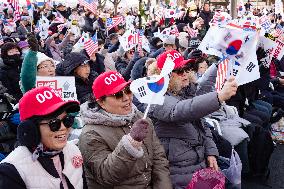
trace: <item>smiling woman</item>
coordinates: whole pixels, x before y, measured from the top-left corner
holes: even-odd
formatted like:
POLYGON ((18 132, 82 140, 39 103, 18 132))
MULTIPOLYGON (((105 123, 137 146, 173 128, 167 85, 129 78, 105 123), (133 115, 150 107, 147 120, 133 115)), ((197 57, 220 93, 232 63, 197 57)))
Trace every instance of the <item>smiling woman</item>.
POLYGON ((74 122, 74 117, 68 114, 79 111, 79 102, 75 101, 71 101, 65 102, 56 94, 54 90, 48 87, 40 87, 31 90, 25 94, 19 103, 19 108, 21 123, 18 128, 18 138, 20 145, 4 160, 0 164, 0 188, 6 188, 8 186, 14 189, 23 188, 85 188, 86 186, 83 181, 82 156, 77 146, 71 142, 67 142, 70 129, 74 122))
POLYGON ((92 88, 96 101, 82 104, 81 109, 82 118, 85 124, 79 142, 79 147, 82 153, 85 164, 85 169, 88 188, 121 188, 126 189, 130 188, 141 189, 148 189, 157 188, 170 189, 172 188, 169 176, 168 163, 164 150, 156 136, 152 126, 151 120, 147 119, 142 119, 143 116, 132 103, 133 97, 132 93, 129 88, 130 82, 126 82, 120 73, 113 71, 100 74, 95 80, 92 88))

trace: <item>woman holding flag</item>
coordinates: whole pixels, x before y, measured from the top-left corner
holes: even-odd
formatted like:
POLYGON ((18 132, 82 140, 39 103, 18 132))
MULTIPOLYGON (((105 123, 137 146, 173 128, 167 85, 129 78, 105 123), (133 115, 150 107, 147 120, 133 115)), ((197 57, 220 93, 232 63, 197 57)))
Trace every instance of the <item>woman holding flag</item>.
POLYGON ((151 108, 150 112, 151 118, 155 120, 155 130, 159 138, 165 149, 170 164, 171 176, 171 180, 175 189, 179 189, 186 188, 191 179, 193 173, 208 166, 209 167, 215 170, 219 170, 216 159, 218 155, 218 151, 212 137, 211 130, 207 127, 203 126, 201 119, 205 116, 216 111, 220 108, 221 103, 235 95, 237 90, 237 85, 233 78, 230 78, 225 84, 220 92, 211 92, 191 98, 184 98, 182 94, 182 90, 189 85, 189 69, 188 65, 189 60, 183 60, 182 55, 176 51, 169 51, 160 55, 157 60, 157 68, 161 71, 167 62, 166 59, 168 56, 173 57, 175 65, 171 75, 168 88, 163 105, 156 105, 151 108))
POLYGON ((130 82, 126 82, 120 73, 114 71, 110 71, 104 73, 97 77, 93 84, 93 91, 96 102, 88 102, 81 105, 81 112, 82 118, 85 124, 79 141, 79 147, 82 153, 84 159, 87 182, 89 188, 103 188, 126 189, 130 188, 141 189, 171 189, 172 187, 169 176, 168 162, 163 148, 155 134, 151 120, 147 119, 142 119, 143 116, 132 103, 133 96, 129 88, 130 82))

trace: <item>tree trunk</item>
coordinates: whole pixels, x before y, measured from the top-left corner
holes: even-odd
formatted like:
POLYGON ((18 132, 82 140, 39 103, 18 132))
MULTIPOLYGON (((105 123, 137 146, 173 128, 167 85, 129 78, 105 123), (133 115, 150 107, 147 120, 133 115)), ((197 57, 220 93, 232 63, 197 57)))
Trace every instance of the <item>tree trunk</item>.
POLYGON ((98 8, 99 10, 103 10, 106 4, 107 0, 98 0, 98 8))

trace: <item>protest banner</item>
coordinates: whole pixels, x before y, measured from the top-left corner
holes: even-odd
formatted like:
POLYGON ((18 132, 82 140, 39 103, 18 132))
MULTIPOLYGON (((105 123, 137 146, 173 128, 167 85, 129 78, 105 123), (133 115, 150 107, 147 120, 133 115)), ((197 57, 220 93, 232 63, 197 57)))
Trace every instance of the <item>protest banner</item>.
POLYGON ((77 100, 77 97, 75 83, 75 78, 72 76, 63 76, 49 77, 45 77, 37 76, 36 81, 36 87, 48 86, 54 89, 60 96, 64 101, 73 100, 77 100))

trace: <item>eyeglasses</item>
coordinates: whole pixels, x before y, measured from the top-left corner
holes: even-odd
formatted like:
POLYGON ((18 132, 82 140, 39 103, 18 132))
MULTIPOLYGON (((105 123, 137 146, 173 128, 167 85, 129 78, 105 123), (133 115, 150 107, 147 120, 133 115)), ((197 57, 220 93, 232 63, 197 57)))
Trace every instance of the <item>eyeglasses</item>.
POLYGON ((57 119, 53 119, 46 123, 40 123, 40 125, 48 124, 50 128, 51 131, 54 132, 59 131, 59 130, 61 127, 61 123, 63 123, 66 128, 70 128, 73 124, 75 119, 75 117, 70 115, 67 115, 61 119, 55 118, 57 119))
POLYGON ((181 68, 175 69, 172 71, 178 75, 182 75, 186 72, 190 72, 191 70, 191 69, 187 67, 185 67, 181 68))
POLYGON ((39 66, 38 69, 42 69, 51 68, 55 68, 55 65, 53 64, 51 65, 47 65, 39 66))
POLYGON ((113 94, 109 96, 113 96, 117 99, 119 99, 123 97, 123 94, 129 95, 132 94, 131 89, 130 91, 130 86, 129 85, 127 86, 122 90, 114 94, 113 94))

